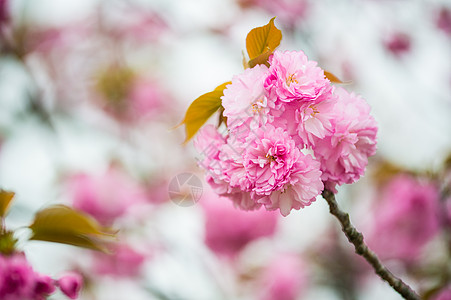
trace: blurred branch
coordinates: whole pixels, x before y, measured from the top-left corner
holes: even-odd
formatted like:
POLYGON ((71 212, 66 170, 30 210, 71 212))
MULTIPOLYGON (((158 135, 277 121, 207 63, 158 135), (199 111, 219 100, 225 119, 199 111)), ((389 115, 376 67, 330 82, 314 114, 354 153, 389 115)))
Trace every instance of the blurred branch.
POLYGON ((342 226, 342 230, 345 234, 349 242, 354 245, 356 253, 363 257, 373 268, 379 277, 389 283, 391 287, 395 290, 404 298, 410 300, 419 300, 420 298, 418 294, 414 291, 405 283, 390 272, 381 262, 373 251, 368 248, 364 241, 363 235, 352 225, 348 214, 340 210, 336 201, 334 193, 326 189, 322 193, 323 198, 328 202, 330 213, 336 217, 342 226))

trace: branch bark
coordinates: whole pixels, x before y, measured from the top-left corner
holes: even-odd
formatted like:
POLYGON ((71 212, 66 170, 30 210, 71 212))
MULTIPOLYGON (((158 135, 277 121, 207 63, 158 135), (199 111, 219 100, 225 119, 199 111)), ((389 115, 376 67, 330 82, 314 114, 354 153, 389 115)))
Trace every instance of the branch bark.
POLYGON ((405 283, 390 272, 381 262, 373 251, 368 248, 364 241, 363 235, 352 225, 348 214, 340 210, 336 201, 334 193, 326 189, 322 193, 323 198, 328 202, 330 213, 336 217, 342 226, 342 230, 345 234, 349 242, 354 245, 356 253, 364 258, 371 265, 378 276, 385 281, 405 299, 412 300, 421 300, 420 296, 405 283))

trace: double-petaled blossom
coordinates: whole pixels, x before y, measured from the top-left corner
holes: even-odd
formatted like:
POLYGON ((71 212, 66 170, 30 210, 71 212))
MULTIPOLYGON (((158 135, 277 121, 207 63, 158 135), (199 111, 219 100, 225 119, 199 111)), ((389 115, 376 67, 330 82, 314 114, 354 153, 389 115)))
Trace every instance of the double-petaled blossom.
POLYGON ((254 141, 243 151, 243 160, 247 175, 252 184, 251 194, 254 195, 258 203, 264 204, 267 209, 275 209, 279 208, 282 215, 287 216, 292 209, 298 209, 309 205, 314 201, 316 196, 322 191, 323 185, 320 179, 321 173, 319 169, 319 163, 314 160, 310 155, 305 155, 297 148, 295 143, 282 128, 277 128, 270 125, 259 129, 255 137, 250 137, 254 141))
POLYGON ((317 139, 314 149, 315 155, 321 163, 321 169, 323 173, 322 178, 328 188, 335 190, 335 185, 347 184, 355 182, 363 175, 368 162, 368 157, 374 155, 376 151, 376 145, 377 125, 374 119, 370 114, 370 106, 360 97, 341 88, 336 88, 335 93, 337 100, 333 108, 334 117, 332 119, 332 133, 321 139, 317 139))
POLYGON ((207 181, 219 195, 230 197, 235 205, 246 210, 256 209, 263 205, 270 210, 279 209, 282 215, 287 216, 292 209, 299 209, 311 204, 325 187, 335 191, 336 185, 355 182, 362 176, 368 162, 368 156, 375 154, 377 126, 370 112, 370 107, 361 97, 348 93, 345 89, 332 87, 322 69, 313 61, 309 61, 303 51, 275 51, 269 60, 269 68, 264 65, 257 65, 232 78, 231 84, 227 85, 222 98, 223 113, 227 120, 227 131, 222 134, 212 125, 208 125, 200 131, 194 146, 204 155, 198 164, 207 170, 207 181))
POLYGON ((275 51, 270 60, 269 74, 265 81, 265 88, 269 91, 270 95, 275 95, 277 99, 275 102, 278 108, 284 103, 288 103, 294 101, 301 101, 313 103, 322 95, 326 93, 330 93, 330 86, 329 81, 325 78, 323 70, 317 66, 316 62, 308 60, 307 56, 301 51, 284 51, 286 52, 275 51))
POLYGON ((268 96, 264 86, 264 80, 266 79, 268 68, 263 65, 258 65, 253 68, 248 69, 241 74, 237 75, 232 78, 232 82, 224 91, 224 95, 222 98, 222 104, 224 108, 224 115, 227 119, 228 127, 232 130, 241 125, 245 124, 251 128, 257 128, 261 125, 266 123, 270 117, 269 110, 274 107, 274 104, 268 96))

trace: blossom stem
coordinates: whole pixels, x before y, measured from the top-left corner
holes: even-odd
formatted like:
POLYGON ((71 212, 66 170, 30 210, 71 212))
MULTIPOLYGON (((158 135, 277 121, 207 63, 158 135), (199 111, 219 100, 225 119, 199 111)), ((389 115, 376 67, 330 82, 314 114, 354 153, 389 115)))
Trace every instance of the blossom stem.
POLYGON ((391 273, 381 262, 373 251, 369 249, 367 245, 365 244, 363 235, 352 225, 348 213, 343 212, 338 206, 334 193, 326 189, 322 193, 323 198, 326 200, 329 206, 330 213, 336 217, 342 226, 342 230, 350 243, 354 245, 356 253, 364 258, 373 268, 376 274, 382 279, 389 283, 389 285, 405 299, 412 300, 421 300, 420 296, 408 285, 391 273))

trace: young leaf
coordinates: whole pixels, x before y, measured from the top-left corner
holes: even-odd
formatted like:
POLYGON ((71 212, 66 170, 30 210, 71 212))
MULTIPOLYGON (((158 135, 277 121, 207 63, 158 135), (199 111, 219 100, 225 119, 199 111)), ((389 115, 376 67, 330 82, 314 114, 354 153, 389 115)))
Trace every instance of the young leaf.
POLYGON ((270 21, 267 25, 260 27, 255 28, 250 31, 246 38, 246 47, 250 60, 251 60, 268 51, 273 52, 279 45, 282 38, 282 34, 280 30, 275 26, 274 21, 275 17, 270 20, 270 21))
POLYGON ((331 82, 334 83, 342 84, 345 83, 338 78, 338 77, 331 73, 327 71, 324 71, 324 74, 327 79, 331 82))
POLYGON ((269 57, 273 52, 269 50, 269 47, 268 50, 265 52, 252 59, 248 62, 248 66, 251 68, 259 64, 263 64, 269 67, 270 65, 268 61, 269 57))
POLYGON ((15 194, 14 192, 10 192, 2 190, 0 190, 0 217, 4 217, 6 216, 8 212, 13 199, 15 194))
POLYGON ((55 205, 39 211, 36 215, 33 222, 29 227, 32 231, 31 240, 37 240, 61 243, 107 252, 106 244, 107 240, 113 238, 114 234, 106 230, 91 217, 83 213, 77 211, 67 206, 61 205, 55 205))
POLYGON ((214 113, 221 107, 221 97, 223 96, 223 92, 226 87, 231 82, 227 82, 217 87, 214 91, 205 94, 201 96, 194 100, 188 108, 183 121, 182 120, 181 124, 185 124, 186 132, 186 138, 184 143, 188 142, 214 113))

